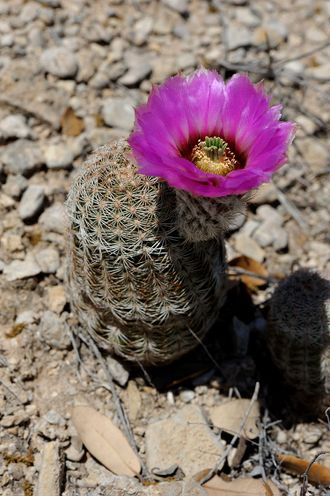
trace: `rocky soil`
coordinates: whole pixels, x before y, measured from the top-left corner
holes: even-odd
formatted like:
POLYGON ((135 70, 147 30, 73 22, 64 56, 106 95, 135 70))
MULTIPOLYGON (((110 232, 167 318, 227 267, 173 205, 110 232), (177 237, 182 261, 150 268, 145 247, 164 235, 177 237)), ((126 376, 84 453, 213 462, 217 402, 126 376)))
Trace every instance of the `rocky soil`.
MULTIPOLYGON (((241 325, 262 331, 265 327, 263 307, 277 280, 299 267, 330 270, 329 229, 330 166, 327 133, 329 120, 330 58, 329 34, 330 2, 325 0, 226 0, 0 0, 0 379, 0 491, 3 496, 60 495, 70 496, 139 494, 192 494, 196 488, 144 486, 134 479, 115 477, 84 450, 71 421, 71 407, 84 401, 116 421, 117 411, 100 360, 72 334, 77 326, 65 293, 65 226, 64 203, 72 178, 90 151, 102 144, 128 134, 132 128, 135 105, 145 100, 152 86, 179 71, 187 73, 200 66, 217 69, 225 78, 238 71, 248 72, 254 81, 262 80, 275 101, 283 102, 285 118, 297 121, 298 131, 286 166, 252 198, 248 213, 227 239, 229 262, 242 254, 255 260, 267 271, 267 283, 253 292, 252 297, 233 279, 233 297, 225 318, 229 331, 239 334, 241 325)), ((199 419, 200 406, 207 415, 229 395, 251 397, 257 380, 264 382, 265 364, 259 364, 249 343, 239 352, 234 347, 221 363, 193 355, 162 371, 130 373, 109 356, 104 359, 116 382, 116 390, 127 412, 141 457, 152 466, 159 435, 152 422, 191 408, 189 415, 199 419)), ((292 453, 311 461, 316 454, 330 450, 329 423, 325 417, 306 422, 293 422, 280 383, 271 391, 263 389, 261 396, 267 399, 262 415, 259 439, 250 444, 237 467, 227 461, 223 471, 232 476, 267 474, 282 494, 299 495, 301 479, 285 471, 275 462, 277 453, 292 453), (276 408, 277 392, 285 404, 276 408)), ((309 495, 329 494, 325 487, 308 486, 309 495)), ((319 460, 330 468, 330 455, 319 460)), ((210 469, 207 457, 200 466, 210 469)))

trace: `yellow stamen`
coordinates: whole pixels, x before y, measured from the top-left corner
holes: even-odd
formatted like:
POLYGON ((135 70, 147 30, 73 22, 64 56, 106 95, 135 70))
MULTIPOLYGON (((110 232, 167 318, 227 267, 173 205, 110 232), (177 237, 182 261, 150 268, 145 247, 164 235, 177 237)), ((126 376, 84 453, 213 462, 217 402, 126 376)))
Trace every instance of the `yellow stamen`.
POLYGON ((227 143, 219 137, 213 137, 211 138, 207 136, 204 141, 200 139, 192 150, 191 159, 198 168, 206 172, 224 176, 234 170, 239 168, 240 165, 234 154, 230 149, 227 143))

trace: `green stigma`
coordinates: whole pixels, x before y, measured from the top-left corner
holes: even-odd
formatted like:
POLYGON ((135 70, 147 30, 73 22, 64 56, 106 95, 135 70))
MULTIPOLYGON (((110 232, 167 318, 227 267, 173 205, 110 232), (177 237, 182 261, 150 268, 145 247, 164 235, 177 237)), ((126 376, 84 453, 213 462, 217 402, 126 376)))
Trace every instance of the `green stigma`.
POLYGON ((219 160, 223 155, 227 146, 228 146, 226 142, 221 138, 216 136, 212 137, 210 137, 206 136, 205 139, 204 143, 204 147, 203 147, 206 154, 211 160, 219 160))
POLYGON ((226 141, 219 137, 215 136, 211 137, 207 136, 203 140, 199 139, 197 143, 192 150, 191 155, 191 161, 201 170, 207 172, 224 176, 234 170, 239 168, 240 166, 239 162, 234 153, 230 148, 226 141))

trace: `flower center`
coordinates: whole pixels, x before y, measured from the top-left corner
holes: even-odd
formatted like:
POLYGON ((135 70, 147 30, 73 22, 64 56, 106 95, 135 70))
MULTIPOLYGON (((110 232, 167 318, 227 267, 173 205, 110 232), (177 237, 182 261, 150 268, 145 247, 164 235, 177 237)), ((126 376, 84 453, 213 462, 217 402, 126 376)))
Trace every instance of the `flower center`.
POLYGON ((230 149, 227 143, 221 138, 216 136, 212 137, 206 136, 204 140, 199 139, 197 143, 192 150, 191 157, 192 162, 200 169, 206 172, 224 176, 236 169, 240 168, 240 165, 234 153, 230 149))

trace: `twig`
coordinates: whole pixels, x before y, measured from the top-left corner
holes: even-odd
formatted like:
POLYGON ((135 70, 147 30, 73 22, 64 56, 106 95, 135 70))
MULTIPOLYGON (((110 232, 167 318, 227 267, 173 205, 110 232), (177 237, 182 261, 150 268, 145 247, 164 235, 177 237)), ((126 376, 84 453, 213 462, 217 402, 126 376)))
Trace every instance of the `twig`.
POLYGON ((308 233, 308 226, 304 219, 302 217, 298 209, 288 200, 283 192, 276 186, 274 182, 273 181, 273 185, 275 189, 278 199, 282 205, 286 208, 287 212, 294 218, 301 228, 305 233, 308 233))
POLYGON ((202 348, 213 364, 218 371, 221 372, 221 369, 219 364, 212 355, 208 349, 203 342, 193 330, 189 327, 189 331, 199 344, 202 348))
POLYGON ((281 65, 307 57, 319 51, 321 51, 326 48, 330 45, 330 41, 327 41, 327 42, 312 49, 296 56, 284 59, 274 62, 274 65, 281 65))
POLYGON ((263 280, 268 283, 276 283, 277 279, 273 277, 268 276, 260 275, 254 272, 248 271, 248 270, 233 266, 230 266, 229 270, 228 271, 228 276, 243 275, 249 276, 254 278, 255 279, 259 279, 263 280))
POLYGON ((241 435, 246 423, 248 419, 254 404, 256 400, 257 402, 260 387, 260 383, 256 382, 255 388, 248 407, 243 417, 237 433, 233 437, 230 443, 223 454, 214 467, 214 468, 209 471, 200 482, 200 486, 204 484, 214 476, 227 458, 232 449, 233 449, 234 445, 241 435))
POLYGON ((300 496, 306 496, 306 495, 308 488, 308 474, 312 466, 316 461, 321 456, 329 454, 329 452, 325 451, 323 451, 315 455, 311 462, 310 462, 303 475, 303 481, 300 493, 300 496))
POLYGON ((79 338, 91 349, 98 360, 102 367, 108 382, 108 384, 102 384, 103 387, 111 392, 114 402, 119 420, 124 430, 132 448, 138 457, 140 461, 144 478, 149 476, 148 469, 139 455, 135 439, 131 426, 123 405, 116 390, 113 379, 108 367, 97 346, 91 337, 79 334, 79 338))
MULTIPOLYGON (((93 373, 86 365, 82 359, 75 338, 74 333, 70 330, 69 329, 69 334, 70 338, 76 357, 78 363, 77 372, 78 378, 81 383, 81 375, 79 371, 79 367, 86 372, 87 375, 95 382, 101 383, 100 382, 96 374, 93 374, 93 373)), ((77 337, 79 338, 78 334, 77 337)))
POLYGON ((21 405, 25 404, 24 403, 18 396, 10 387, 8 384, 1 379, 0 380, 0 384, 1 384, 14 396, 21 405))
POLYGON ((328 407, 325 411, 325 415, 327 419, 328 426, 328 430, 330 430, 330 407, 328 407))

